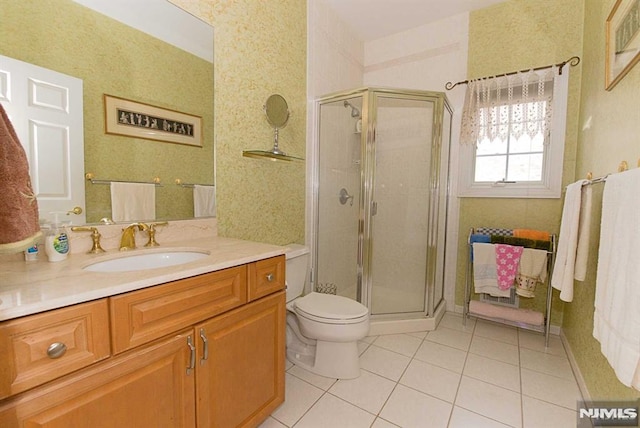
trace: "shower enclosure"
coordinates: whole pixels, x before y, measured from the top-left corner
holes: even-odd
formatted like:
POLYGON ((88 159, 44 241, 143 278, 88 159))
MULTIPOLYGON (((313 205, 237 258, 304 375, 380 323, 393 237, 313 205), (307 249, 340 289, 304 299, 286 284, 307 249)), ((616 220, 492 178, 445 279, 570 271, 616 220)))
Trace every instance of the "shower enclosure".
POLYGON ((373 331, 377 321, 384 326, 378 333, 435 328, 436 317, 444 312, 444 271, 448 189, 450 133, 452 112, 444 93, 373 88, 363 88, 324 96, 318 103, 318 139, 315 153, 314 190, 315 221, 312 284, 316 290, 336 290, 337 294, 358 300, 370 309, 373 331))

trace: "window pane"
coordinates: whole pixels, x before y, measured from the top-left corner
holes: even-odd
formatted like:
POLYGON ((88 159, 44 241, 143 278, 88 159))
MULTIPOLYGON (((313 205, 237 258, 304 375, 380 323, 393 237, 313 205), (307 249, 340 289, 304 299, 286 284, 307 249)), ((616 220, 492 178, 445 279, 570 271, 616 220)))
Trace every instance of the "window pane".
POLYGON ((485 139, 477 144, 476 155, 485 155, 506 154, 507 150, 507 142, 503 141, 499 138, 497 138, 492 141, 485 139))
POLYGON ((499 181, 505 178, 506 166, 506 156, 485 156, 476 158, 475 177, 475 182, 492 182, 499 181))
POLYGON ((507 180, 512 181, 542 181, 542 172, 543 154, 532 154, 530 155, 511 155, 509 158, 509 163, 507 180))
POLYGON ((509 153, 518 153, 543 152, 544 147, 543 142, 544 140, 542 134, 538 134, 532 139, 527 135, 521 135, 519 139, 512 138, 510 141, 509 153))

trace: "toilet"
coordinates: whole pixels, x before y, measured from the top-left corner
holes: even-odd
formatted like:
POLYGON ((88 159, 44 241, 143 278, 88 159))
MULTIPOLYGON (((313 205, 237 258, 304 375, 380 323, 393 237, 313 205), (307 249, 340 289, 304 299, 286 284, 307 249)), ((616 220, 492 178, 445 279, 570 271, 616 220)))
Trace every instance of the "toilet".
POLYGON ((287 358, 290 362, 318 375, 336 379, 352 379, 360 376, 359 356, 357 343, 367 335, 369 330, 369 313, 368 308, 354 300, 345 297, 314 292, 303 296, 306 281, 309 271, 309 249, 301 245, 290 244, 286 253, 287 303, 287 358))

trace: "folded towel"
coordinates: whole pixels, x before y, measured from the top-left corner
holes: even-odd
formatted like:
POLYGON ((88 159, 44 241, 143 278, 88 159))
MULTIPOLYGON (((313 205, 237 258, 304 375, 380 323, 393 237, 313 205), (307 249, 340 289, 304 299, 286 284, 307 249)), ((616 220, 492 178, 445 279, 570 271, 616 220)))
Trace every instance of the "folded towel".
POLYGON ((524 248, 520 261, 518 272, 516 279, 516 293, 520 296, 530 298, 535 297, 535 289, 538 283, 542 283, 546 280, 547 274, 547 251, 528 248, 524 248))
POLYGON ((581 281, 585 281, 588 259, 588 254, 590 238, 591 217, 592 203, 592 186, 587 185, 582 187, 582 195, 580 215, 578 237, 578 243, 576 253, 576 257, 574 279, 581 281))
POLYGON ((515 237, 524 238, 543 241, 550 241, 550 232, 528 229, 513 229, 513 236, 515 237))
POLYGON ((500 236, 513 236, 513 230, 509 229, 498 228, 494 228, 480 227, 475 230, 476 235, 477 234, 487 235, 491 236, 493 235, 500 236))
POLYGON ((504 244, 495 244, 495 251, 497 270, 498 287, 502 290, 507 290, 513 286, 523 248, 523 247, 512 246, 504 244))
POLYGON ((556 258, 552 275, 551 284, 555 289, 560 290, 560 299, 566 302, 571 302, 573 299, 573 290, 577 249, 578 245, 579 228, 582 187, 588 180, 581 180, 567 186, 562 215, 561 225, 556 258))
POLYGON ((0 253, 17 253, 33 246, 42 235, 39 225, 39 217, 38 204, 31 183, 27 156, 9 119, 2 105, 0 103, 0 253))
POLYGON ((547 251, 551 251, 552 245, 550 241, 545 241, 535 240, 524 238, 511 237, 507 236, 499 236, 495 235, 491 237, 491 243, 498 244, 500 243, 524 247, 528 248, 539 249, 547 251))
POLYGON ((469 311, 471 315, 475 314, 509 321, 517 323, 523 323, 540 326, 544 324, 544 315, 537 311, 527 309, 504 307, 474 300, 469 303, 469 311))
POLYGON ((216 215, 215 196, 215 186, 194 185, 193 195, 194 199, 194 217, 212 217, 216 215))
POLYGON ((144 183, 111 182, 111 189, 112 219, 117 222, 122 221, 140 221, 155 220, 155 184, 144 183))
POLYGON ((638 213, 638 202, 640 198, 640 167, 621 173, 612 175, 607 178, 603 194, 601 227, 596 282, 594 323, 593 335, 600 343, 602 352, 623 384, 640 390, 640 376, 636 376, 640 362, 640 264, 637 259, 640 252, 640 217, 638 213))
POLYGON ((510 290, 501 290, 498 286, 496 264, 496 255, 494 245, 485 243, 472 243, 474 256, 473 261, 474 289, 476 293, 484 293, 499 297, 510 297, 510 290))

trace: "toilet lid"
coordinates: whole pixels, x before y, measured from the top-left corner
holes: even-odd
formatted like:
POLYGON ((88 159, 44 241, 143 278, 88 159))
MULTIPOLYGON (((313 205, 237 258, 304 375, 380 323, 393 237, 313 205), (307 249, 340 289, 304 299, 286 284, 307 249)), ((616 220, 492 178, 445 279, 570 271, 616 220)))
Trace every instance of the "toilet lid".
POLYGON ((368 308, 356 301, 345 297, 334 295, 313 292, 305 296, 295 300, 295 306, 297 311, 301 311, 310 315, 323 318, 337 320, 347 320, 360 318, 368 314, 368 308))

